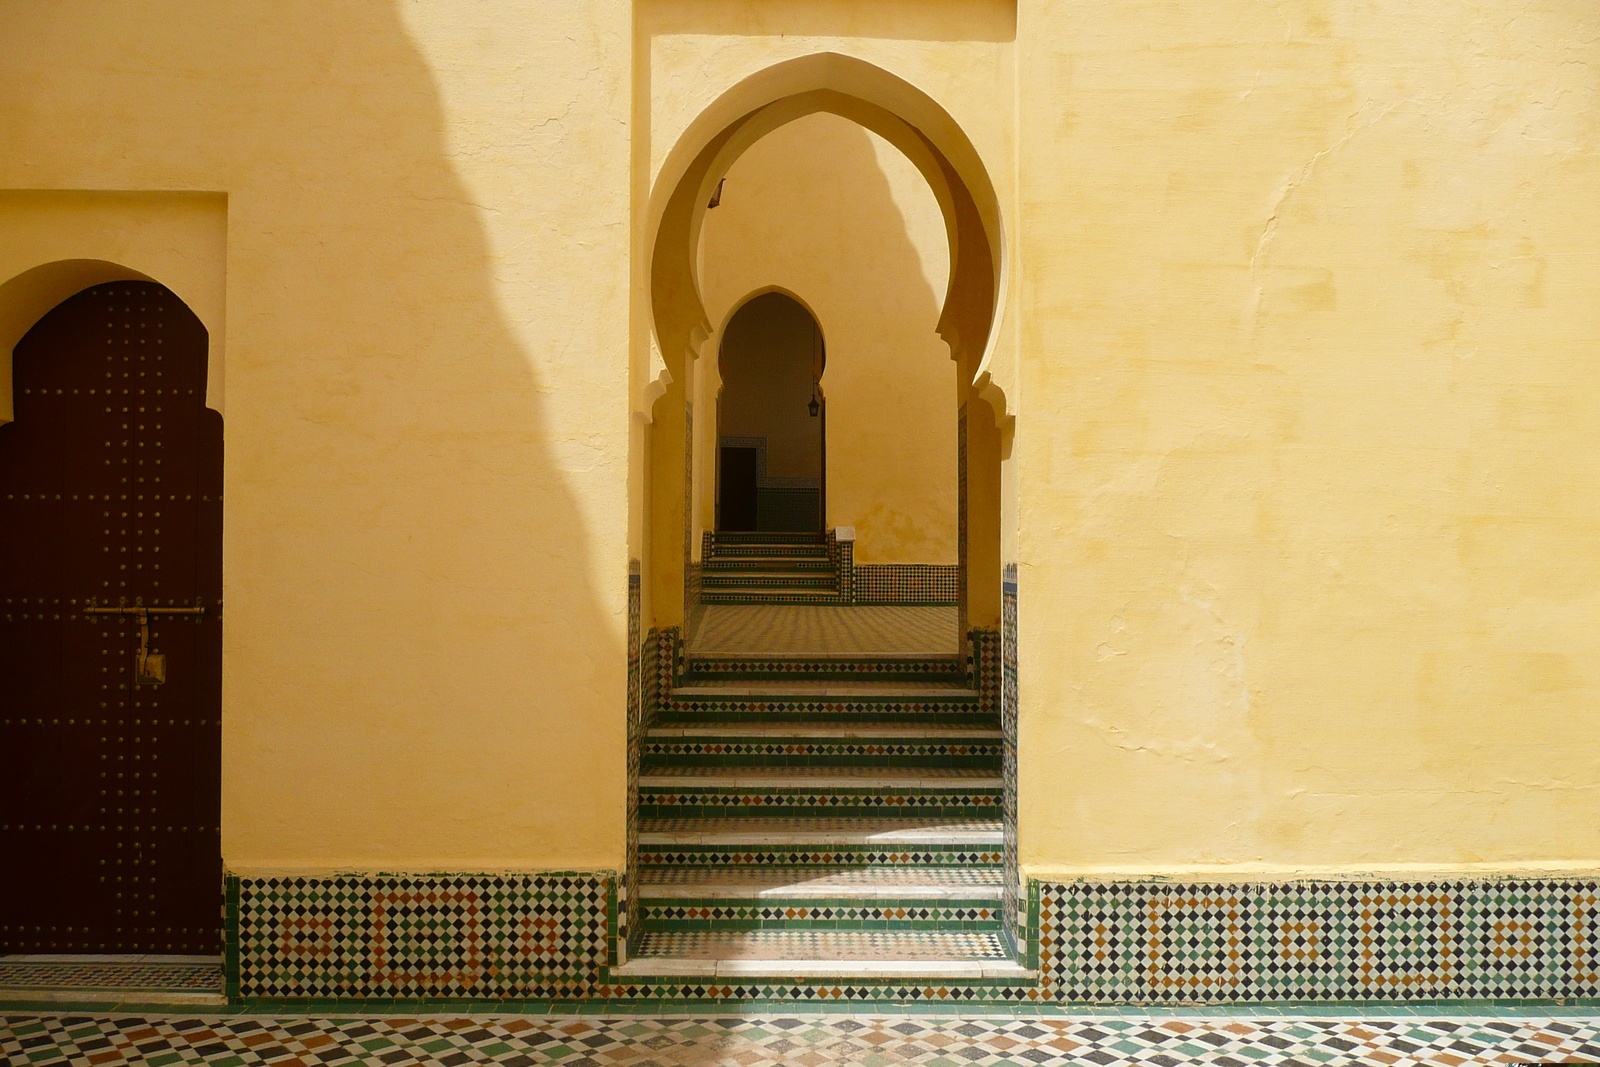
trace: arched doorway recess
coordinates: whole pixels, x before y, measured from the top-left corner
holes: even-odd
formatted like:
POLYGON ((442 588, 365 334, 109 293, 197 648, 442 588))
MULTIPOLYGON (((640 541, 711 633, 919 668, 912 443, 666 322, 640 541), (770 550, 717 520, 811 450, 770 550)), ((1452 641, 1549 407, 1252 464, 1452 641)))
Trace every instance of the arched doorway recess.
POLYGON ((650 239, 649 300, 652 339, 634 368, 636 391, 651 419, 644 532, 647 599, 657 625, 693 625, 698 589, 692 529, 695 409, 688 388, 694 364, 714 330, 703 299, 697 257, 704 220, 719 184, 740 155, 772 130, 810 114, 828 111, 882 136, 916 165, 939 203, 948 236, 951 268, 936 328, 956 365, 960 427, 960 631, 966 633, 970 625, 999 626, 1001 611, 999 528, 1001 423, 1009 420, 1004 394, 985 369, 995 347, 1006 273, 1002 225, 994 186, 972 142, 943 108, 919 89, 869 62, 836 53, 821 53, 777 64, 734 85, 692 123, 662 164, 647 208, 650 239))
POLYGON ((822 529, 825 467, 826 413, 821 387, 825 358, 821 328, 807 307, 782 292, 768 292, 743 303, 722 332, 718 356, 722 387, 716 411, 718 441, 715 527, 718 532, 818 532, 822 529))
MULTIPOLYGON (((906 861, 920 869, 899 887, 937 935, 922 945, 899 920, 879 922, 873 878, 837 888, 840 906, 874 924, 828 950, 828 975, 859 978, 879 950, 950 978, 1023 975, 1016 958, 1015 715, 1002 712, 1001 662, 1000 473, 1003 446, 995 404, 1005 400, 982 369, 996 342, 1006 260, 996 196, 976 150, 948 114, 923 92, 869 62, 824 53, 776 65, 737 84, 703 112, 665 159, 649 201, 647 229, 649 342, 636 347, 634 392, 645 419, 642 561, 659 687, 645 718, 634 825, 638 829, 627 880, 632 961, 619 974, 677 974, 712 960, 740 960, 743 974, 794 975, 798 960, 821 964, 774 931, 734 928, 776 899, 801 911, 809 870, 753 900, 751 857, 765 848, 749 825, 781 818, 795 850, 772 862, 804 865, 825 852, 818 813, 840 816, 868 848, 887 810, 903 813, 941 847, 906 861), (865 611, 850 582, 853 535, 824 512, 824 535, 745 534, 726 553, 720 535, 697 548, 697 459, 695 418, 711 419, 703 380, 714 331, 702 271, 704 220, 734 162, 770 133, 819 112, 839 117, 883 138, 915 166, 938 204, 949 252, 949 276, 934 326, 956 367, 946 413, 958 438, 959 650, 938 652, 869 649, 806 651, 781 619, 807 614, 803 627, 834 611, 861 620, 865 611), (663 937, 681 898, 676 876, 690 874, 717 900, 738 901, 728 920, 679 944, 663 937), (760 636, 738 648, 695 641, 696 610, 753 620, 741 632, 760 636), (972 878, 971 904, 952 910, 943 902, 950 878, 972 878), (744 777, 761 773, 771 794, 752 799, 744 777), (850 681, 850 698, 840 701, 827 685, 850 681), (715 872, 685 872, 705 855, 715 872), (763 815, 721 826, 721 815, 763 815), (806 574, 831 571, 833 587, 806 574), (907 690, 908 679, 933 688, 907 690), (715 832, 715 845, 694 844, 715 832)), ((829 355, 843 367, 842 344, 829 355)))
POLYGON ((15 347, 13 366, 15 420, 0 427, 0 594, 6 610, 0 665, 11 699, 0 726, 0 747, 14 772, 0 777, 0 845, 16 872, 0 885, 0 952, 215 954, 220 951, 221 416, 205 406, 208 337, 199 319, 170 290, 150 280, 122 280, 92 286, 63 301, 38 320, 15 347))

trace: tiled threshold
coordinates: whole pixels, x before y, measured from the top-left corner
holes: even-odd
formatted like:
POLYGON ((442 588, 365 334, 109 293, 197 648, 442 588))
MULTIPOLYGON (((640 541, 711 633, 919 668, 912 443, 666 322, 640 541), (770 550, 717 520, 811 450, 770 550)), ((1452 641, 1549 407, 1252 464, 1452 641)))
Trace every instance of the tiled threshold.
POLYGON ((177 1007, 215 1007, 228 1003, 221 991, 220 957, 149 954, 22 954, 0 956, 0 1000, 8 1003, 126 1005, 177 1007))
POLYGON ((225 995, 191 992, 170 992, 135 990, 100 990, 76 989, 45 990, 34 988, 12 988, 0 987, 0 1003, 11 1005, 91 1005, 124 1008, 167 1007, 196 1008, 226 1006, 229 1002, 225 995))
POLYGON ((687 845, 810 845, 819 846, 897 844, 1003 845, 1003 833, 998 820, 953 820, 951 825, 903 820, 840 819, 826 820, 828 826, 818 826, 822 820, 765 817, 746 819, 706 819, 691 830, 682 827, 691 820, 643 820, 639 840, 641 845, 662 846, 687 845))

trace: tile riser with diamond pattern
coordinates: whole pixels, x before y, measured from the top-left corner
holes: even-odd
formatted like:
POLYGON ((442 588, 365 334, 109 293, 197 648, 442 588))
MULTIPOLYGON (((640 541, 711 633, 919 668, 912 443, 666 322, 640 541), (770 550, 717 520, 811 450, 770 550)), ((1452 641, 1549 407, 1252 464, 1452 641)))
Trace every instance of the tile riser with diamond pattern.
POLYGON ((966 867, 998 865, 1002 860, 999 847, 897 848, 873 846, 847 846, 815 847, 772 845, 720 846, 710 845, 659 847, 640 845, 639 862, 645 865, 669 864, 676 867, 801 866, 859 868, 864 867, 966 867))

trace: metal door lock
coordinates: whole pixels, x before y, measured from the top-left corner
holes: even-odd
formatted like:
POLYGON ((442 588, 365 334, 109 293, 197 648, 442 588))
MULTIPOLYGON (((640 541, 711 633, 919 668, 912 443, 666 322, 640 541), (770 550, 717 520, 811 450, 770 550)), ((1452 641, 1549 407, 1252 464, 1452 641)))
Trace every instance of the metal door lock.
POLYGON ((149 615, 180 615, 203 616, 206 608, 198 604, 193 607, 149 607, 137 604, 133 606, 105 607, 89 606, 83 609, 86 615, 136 615, 140 629, 140 643, 135 655, 134 684, 160 685, 166 681, 166 656, 149 648, 149 615))

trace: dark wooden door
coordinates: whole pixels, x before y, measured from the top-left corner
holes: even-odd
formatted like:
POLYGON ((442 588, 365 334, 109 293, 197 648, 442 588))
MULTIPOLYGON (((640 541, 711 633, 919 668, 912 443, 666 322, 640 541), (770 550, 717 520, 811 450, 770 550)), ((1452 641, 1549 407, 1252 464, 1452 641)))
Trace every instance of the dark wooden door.
POLYGON ((0 880, 0 952, 216 954, 220 949, 221 417, 205 407, 207 335, 203 325, 172 292, 154 283, 115 283, 90 288, 65 301, 40 320, 13 351, 14 421, 0 426, 0 846, 6 869, 0 880), (88 615, 89 606, 204 607, 203 616, 147 614, 149 648, 165 656, 165 682, 137 682, 138 615, 88 615))
POLYGON ((725 531, 755 531, 757 523, 758 452, 756 448, 723 446, 720 450, 718 514, 718 529, 725 531))

